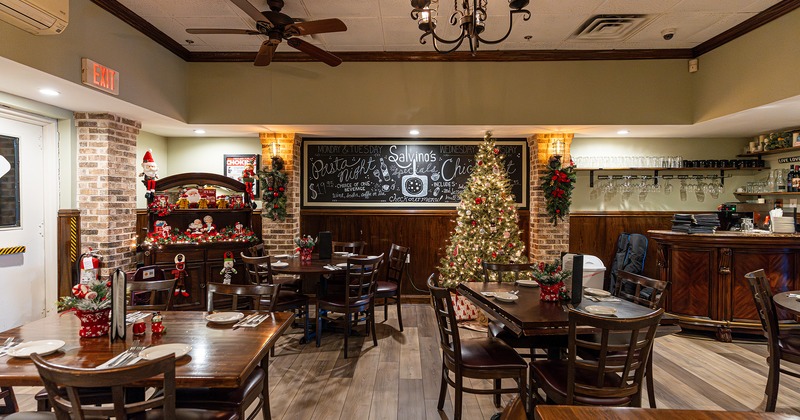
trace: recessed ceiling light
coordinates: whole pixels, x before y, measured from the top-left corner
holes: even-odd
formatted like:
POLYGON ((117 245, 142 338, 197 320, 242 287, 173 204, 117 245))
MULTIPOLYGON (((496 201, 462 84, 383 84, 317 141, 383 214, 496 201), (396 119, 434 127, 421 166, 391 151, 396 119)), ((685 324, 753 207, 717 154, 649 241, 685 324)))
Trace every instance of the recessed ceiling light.
POLYGON ((630 131, 626 129, 622 129, 622 130, 617 131, 617 134, 622 135, 626 135, 630 133, 630 131))
POLYGON ((44 95, 49 96, 59 96, 60 92, 54 89, 50 88, 41 88, 43 89, 39 89, 39 92, 44 95))
POLYGON ((410 136, 411 135, 414 135, 415 136, 420 134, 419 130, 413 129, 409 131, 410 136))
POLYGON ((204 134, 207 132, 203 129, 195 129, 194 132, 196 134, 204 134))

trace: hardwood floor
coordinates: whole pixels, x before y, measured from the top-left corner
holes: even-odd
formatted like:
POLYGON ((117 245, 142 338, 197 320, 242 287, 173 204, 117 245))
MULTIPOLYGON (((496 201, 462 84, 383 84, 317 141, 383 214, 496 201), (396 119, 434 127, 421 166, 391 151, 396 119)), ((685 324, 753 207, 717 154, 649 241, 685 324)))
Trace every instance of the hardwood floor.
MULTIPOLYGON (((351 339, 348 360, 343 359, 343 341, 340 333, 324 333, 320 349, 313 344, 299 345, 300 330, 294 330, 280 340, 270 367, 270 389, 273 418, 277 420, 316 419, 451 419, 453 414, 452 387, 443 413, 438 412, 436 406, 440 383, 440 354, 432 309, 426 304, 408 304, 403 307, 405 332, 399 332, 394 310, 390 308, 388 321, 377 325, 379 345, 373 348, 371 340, 359 336, 351 339)), ((654 363, 658 408, 682 408, 739 411, 763 411, 767 368, 765 358, 767 350, 763 342, 740 340, 734 343, 721 343, 705 337, 674 335, 656 339, 654 363)), ((800 381, 783 374, 777 412, 800 414, 800 381)), ((464 394, 464 420, 489 418, 498 411, 489 397, 464 394)), ((33 395, 39 388, 14 388, 22 410, 35 410, 33 395)), ((461 328, 464 337, 484 334, 461 328)), ((375 318, 383 320, 382 307, 375 318)), ((479 385, 481 381, 471 381, 470 386, 479 385)), ((512 397, 506 394, 504 403, 512 397)))

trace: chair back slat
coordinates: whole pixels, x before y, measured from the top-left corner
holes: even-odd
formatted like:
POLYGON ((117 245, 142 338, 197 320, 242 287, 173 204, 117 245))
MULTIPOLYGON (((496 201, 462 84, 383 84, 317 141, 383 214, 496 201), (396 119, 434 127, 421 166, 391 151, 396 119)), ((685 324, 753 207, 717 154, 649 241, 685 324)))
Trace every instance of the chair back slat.
POLYGON ((269 255, 266 251, 264 243, 260 243, 255 245, 248 248, 247 250, 248 254, 247 256, 252 257, 263 257, 269 255))
POLYGON ((401 284, 402 278, 406 265, 407 258, 410 253, 410 247, 401 246, 393 243, 390 248, 388 256, 387 267, 386 281, 394 283, 399 286, 401 284))
POLYGON ((121 419, 155 408, 161 408, 165 418, 175 418, 175 355, 171 354, 151 361, 143 361, 132 365, 107 369, 72 368, 53 364, 43 359, 37 354, 32 354, 31 358, 36 366, 56 415, 59 420, 80 419, 87 417, 114 417, 121 419), (162 392, 144 401, 126 403, 124 388, 129 384, 142 381, 163 374, 162 392), (109 406, 82 405, 78 388, 111 388, 113 403, 109 406), (66 391, 63 395, 61 389, 66 391))
POLYGON ((375 292, 377 275, 381 267, 381 265, 385 254, 378 255, 380 256, 369 258, 362 258, 356 257, 348 258, 347 262, 345 288, 345 302, 348 308, 348 313, 351 306, 357 306, 371 300, 375 292))
POLYGON ((363 254, 364 247, 366 246, 366 242, 360 241, 349 242, 337 241, 332 241, 332 247, 333 251, 338 252, 347 252, 359 255, 363 254))
POLYGON ((277 301, 277 297, 281 286, 280 284, 249 284, 245 285, 231 284, 227 284, 210 282, 207 286, 207 309, 209 313, 215 310, 215 296, 220 295, 230 296, 232 301, 232 310, 238 310, 238 297, 247 297, 252 298, 254 310, 261 310, 261 302, 267 299, 270 303, 268 308, 263 308, 273 313, 277 301))
POLYGON ((273 284, 273 275, 271 267, 271 257, 267 255, 256 257, 245 256, 243 252, 239 254, 245 266, 245 276, 251 284, 273 284))
POLYGON ((632 397, 641 392, 641 385, 647 360, 650 355, 657 327, 664 311, 659 309, 648 315, 636 318, 610 318, 586 314, 572 308, 569 313, 569 363, 567 383, 567 405, 575 404, 576 397, 598 397, 603 398, 632 397), (596 359, 578 359, 576 355, 585 350, 591 351, 599 355, 596 359), (600 331, 596 334, 579 334, 578 326, 588 326, 600 331), (611 334, 621 334, 627 337, 623 344, 609 344, 620 340, 611 340, 611 334), (593 378, 588 383, 577 378, 593 378))
POLYGON ((617 274, 616 288, 612 291, 613 295, 631 302, 654 309, 661 308, 665 300, 669 282, 650 278, 640 275, 619 270, 617 274))
POLYGON ((130 309, 149 311, 166 311, 171 309, 172 301, 176 283, 176 279, 171 279, 167 280, 156 280, 132 281, 126 283, 127 292, 129 296, 128 307, 130 309))
POLYGON ((535 263, 512 263, 508 264, 494 263, 489 263, 485 261, 481 263, 485 282, 495 281, 499 283, 504 281, 509 282, 514 282, 518 280, 533 280, 532 272, 535 270, 535 263))
POLYGON ((762 326, 763 332, 769 343, 770 353, 778 349, 779 323, 776 308, 773 299, 773 295, 771 286, 764 270, 760 269, 746 274, 745 277, 750 287, 762 326))
POLYGON ((440 347, 446 360, 448 360, 458 368, 461 364, 460 336, 453 306, 450 290, 446 288, 438 287, 438 283, 435 272, 428 278, 427 285, 430 292, 436 318, 440 341, 440 347))

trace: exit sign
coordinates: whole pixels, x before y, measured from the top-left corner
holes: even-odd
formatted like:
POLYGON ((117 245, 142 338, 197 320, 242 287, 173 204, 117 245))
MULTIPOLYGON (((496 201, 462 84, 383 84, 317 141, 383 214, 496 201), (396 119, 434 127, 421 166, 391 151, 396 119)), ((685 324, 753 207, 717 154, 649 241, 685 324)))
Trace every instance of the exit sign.
POLYGON ((119 93, 119 72, 87 58, 81 58, 82 76, 82 83, 117 96, 119 93))

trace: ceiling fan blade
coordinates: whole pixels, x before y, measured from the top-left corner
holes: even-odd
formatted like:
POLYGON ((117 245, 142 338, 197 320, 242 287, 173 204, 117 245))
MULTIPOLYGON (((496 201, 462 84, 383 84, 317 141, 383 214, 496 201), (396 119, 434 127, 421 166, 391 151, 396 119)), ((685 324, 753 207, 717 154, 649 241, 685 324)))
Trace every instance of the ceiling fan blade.
POLYGON ((191 28, 186 30, 186 32, 192 34, 233 34, 254 35, 258 35, 261 33, 255 30, 239 29, 213 29, 211 28, 207 29, 203 29, 191 28))
POLYGON ((254 62, 254 66, 266 66, 270 64, 274 55, 276 49, 279 43, 268 40, 263 42, 254 62))
POLYGON ((298 38, 291 38, 287 40, 287 44, 292 47, 307 54, 316 59, 324 63, 334 67, 342 63, 342 59, 334 55, 309 43, 298 38))
POLYGON ((322 33, 337 32, 346 31, 347 29, 346 25, 341 20, 333 18, 335 19, 326 19, 294 23, 286 26, 286 31, 294 35, 308 35, 322 33))
POLYGON ((266 20, 261 12, 247 0, 231 0, 235 5, 248 14, 251 18, 257 22, 266 20))

